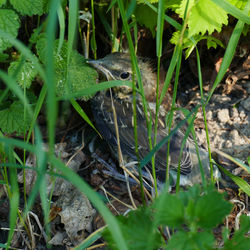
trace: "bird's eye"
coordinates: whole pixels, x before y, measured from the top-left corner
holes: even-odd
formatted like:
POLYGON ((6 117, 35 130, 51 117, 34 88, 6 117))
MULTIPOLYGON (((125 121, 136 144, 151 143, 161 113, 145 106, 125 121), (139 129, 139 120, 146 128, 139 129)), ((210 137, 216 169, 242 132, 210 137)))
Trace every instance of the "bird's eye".
POLYGON ((125 80, 129 78, 130 77, 130 73, 128 72, 123 72, 120 74, 120 78, 123 80, 125 80))

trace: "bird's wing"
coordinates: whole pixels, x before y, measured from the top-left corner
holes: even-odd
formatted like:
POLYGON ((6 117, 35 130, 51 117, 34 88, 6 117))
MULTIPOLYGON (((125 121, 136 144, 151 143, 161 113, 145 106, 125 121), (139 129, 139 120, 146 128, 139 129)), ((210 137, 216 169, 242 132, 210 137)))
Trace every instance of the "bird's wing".
MULTIPOLYGON (((132 102, 118 101, 114 99, 114 104, 116 112, 119 132, 120 143, 123 155, 128 157, 133 160, 137 160, 135 153, 134 126, 132 110, 132 102)), ((92 108, 99 131, 114 151, 117 151, 117 141, 114 122, 113 113, 109 96, 101 94, 92 99, 92 108)), ((145 117, 142 106, 137 103, 137 128, 139 151, 141 159, 149 153, 149 149, 148 136, 145 117)), ((172 137, 170 141, 170 166, 176 170, 178 166, 178 161, 182 140, 183 142, 184 135, 181 131, 177 131, 172 137)), ((187 141, 182 154, 181 161, 181 174, 189 174, 192 168, 192 164, 189 149, 189 141, 187 141)), ((167 149, 167 144, 164 144, 156 154, 156 166, 161 169, 165 169, 166 165, 167 149)), ((167 135, 166 128, 160 127, 157 136, 157 143, 161 141, 167 135)))
MULTIPOLYGON (((170 146, 169 151, 170 161, 169 161, 172 168, 177 169, 178 167, 179 159, 180 157, 180 169, 181 173, 185 175, 189 174, 192 170, 192 166, 193 167, 189 148, 190 144, 190 139, 187 139, 185 143, 181 157, 180 156, 181 146, 184 139, 184 134, 181 130, 177 130, 172 136, 170 140, 170 146)), ((161 165, 166 164, 167 151, 168 143, 166 143, 166 144, 162 146, 160 150, 157 153, 157 154, 156 158, 160 160, 164 160, 164 162, 161 162, 161 165)), ((161 141, 167 134, 162 132, 160 129, 157 136, 157 141, 161 141)))

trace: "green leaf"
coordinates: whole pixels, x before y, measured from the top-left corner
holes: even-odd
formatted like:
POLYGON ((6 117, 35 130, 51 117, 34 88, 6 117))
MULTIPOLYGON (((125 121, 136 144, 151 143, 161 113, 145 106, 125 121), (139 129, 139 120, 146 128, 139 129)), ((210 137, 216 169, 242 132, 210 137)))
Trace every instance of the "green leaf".
POLYGON ((0 0, 0 7, 6 3, 6 0, 0 0))
MULTIPOLYGON (((98 76, 97 72, 91 67, 86 63, 84 57, 74 50, 71 52, 71 56, 68 68, 67 65, 67 44, 65 41, 58 55, 57 50, 58 40, 54 50, 55 75, 56 85, 56 92, 59 97, 69 94, 73 94, 79 92, 96 84, 96 80, 98 76)), ((38 41, 36 47, 40 60, 46 65, 46 38, 43 34, 38 41)), ((93 96, 93 95, 86 96, 86 94, 82 99, 86 100, 93 96)))
MULTIPOLYGON (((152 225, 154 225, 150 211, 148 208, 141 208, 134 211, 130 211, 127 217, 122 216, 118 217, 119 224, 126 242, 128 243, 129 249, 140 249, 144 250, 145 249, 158 249, 161 243, 159 231, 152 225)), ((104 238, 108 241, 108 246, 112 249, 118 249, 113 239, 112 238, 110 233, 107 230, 104 234, 104 238)))
POLYGON ((250 219, 248 216, 244 215, 243 214, 240 218, 240 229, 235 232, 234 236, 229 240, 228 238, 224 245, 224 249, 229 250, 236 250, 234 249, 241 250, 248 250, 250 245, 250 238, 244 235, 250 231, 250 219))
POLYGON ((9 55, 4 53, 0 53, 0 62, 4 62, 8 59, 9 55))
POLYGON ((26 15, 30 16, 35 15, 42 15, 44 12, 44 5, 46 1, 42 0, 10 0, 10 2, 16 10, 22 14, 22 15, 26 15))
MULTIPOLYGON (((57 95, 62 96, 68 93, 76 93, 89 87, 95 84, 96 84, 96 80, 98 76, 97 72, 92 68, 84 61, 84 57, 77 52, 76 51, 72 51, 69 65, 68 70, 68 77, 69 87, 68 91, 67 88, 65 80, 66 78, 65 73, 66 61, 58 60, 57 59, 55 67, 56 79, 57 84, 56 87, 57 95)), ((84 96, 83 100, 87 100, 94 95, 90 95, 88 96, 84 96)))
MULTIPOLYGON (((18 30, 20 26, 20 21, 18 16, 15 12, 15 11, 8 9, 0 9, 0 30, 2 30, 8 33, 14 37, 16 37, 18 33, 18 30)), ((0 51, 2 51, 11 46, 12 46, 10 42, 6 39, 4 37, 0 37, 0 51)))
MULTIPOLYGON (((189 35, 190 37, 194 35, 199 33, 203 35, 207 31, 209 35, 210 34, 216 30, 220 32, 223 24, 227 25, 228 21, 227 13, 221 8, 211 1, 209 0, 201 0, 197 1, 191 0, 189 2, 188 11, 190 11, 189 20, 188 18, 189 35)), ((189 0, 183 0, 181 4, 179 9, 175 11, 183 18, 184 16, 185 8, 188 1, 189 0)))
POLYGON ((155 202, 153 206, 154 209, 156 209, 155 219, 157 225, 165 225, 176 228, 177 227, 181 227, 184 222, 184 207, 183 202, 177 194, 162 193, 159 197, 155 202))
MULTIPOLYGON (((185 51, 186 57, 187 59, 194 49, 197 43, 202 40, 207 40, 207 46, 208 50, 210 47, 216 48, 217 46, 218 45, 222 47, 223 48, 225 47, 221 41, 212 36, 197 35, 192 36, 192 40, 188 35, 188 32, 186 32, 183 37, 182 39, 183 45, 182 43, 183 49, 188 49, 185 51)), ((174 32, 171 39, 170 38, 170 42, 176 45, 179 42, 181 33, 179 32, 181 31, 178 31, 174 32)))
MULTIPOLYGON (((47 40, 46 35, 47 34, 43 33, 39 35, 37 39, 37 36, 36 39, 34 41, 36 40, 36 47, 37 53, 39 57, 39 58, 44 65, 46 62, 46 54, 47 40)), ((67 55, 63 55, 65 59, 65 57, 67 55)))
POLYGON ((198 249, 212 249, 213 244, 214 242, 214 238, 212 234, 213 233, 203 232, 199 232, 195 233, 187 232, 180 231, 173 235, 170 240, 166 248, 167 249, 189 250, 198 249))
MULTIPOLYGON (((177 7, 178 9, 180 5, 182 0, 169 0, 165 1, 165 9, 169 8, 173 10, 177 9, 177 7)), ((146 1, 152 4, 155 4, 159 2, 159 0, 148 0, 146 1)), ((137 3, 142 4, 146 3, 145 2, 145 0, 137 0, 137 3)))
POLYGON ((142 4, 138 4, 134 13, 136 17, 137 22, 141 25, 143 25, 148 28, 149 28, 151 32, 153 37, 155 37, 155 30, 157 23, 157 13, 156 13, 150 8, 146 5, 142 4))
POLYGON ((13 77, 14 75, 16 76, 16 80, 20 86, 21 86, 24 88, 29 88, 31 84, 38 72, 37 71, 35 68, 33 63, 29 61, 22 61, 18 60, 11 63, 8 69, 8 74, 12 75, 13 77), (21 63, 22 65, 19 64, 21 63), (17 70, 18 68, 18 72, 17 70))
POLYGON ((230 3, 236 7, 242 10, 243 10, 248 0, 228 0, 229 4, 230 3))
POLYGON ((202 228, 211 229, 221 223, 226 215, 229 214, 232 208, 232 204, 223 199, 223 194, 218 193, 217 191, 213 189, 209 189, 208 193, 202 196, 197 202, 195 206, 195 214, 197 222, 198 223, 196 224, 202 228))
POLYGON ((168 0, 166 1, 165 2, 165 7, 166 9, 169 8, 173 10, 174 11, 178 8, 179 8, 180 5, 182 0, 168 0))
POLYGON ((196 185, 195 185, 189 188, 187 192, 185 191, 179 192, 180 199, 182 200, 184 205, 187 206, 190 200, 194 200, 195 202, 200 196, 201 188, 198 184, 196 185))
POLYGON ((29 127, 29 123, 31 119, 28 114, 28 112, 25 113, 23 104, 21 102, 17 101, 12 103, 10 107, 6 109, 0 111, 0 129, 1 129, 3 133, 10 134, 14 132, 18 133, 16 134, 18 135, 23 134, 27 131, 29 127))
POLYGON ((220 47, 225 48, 224 44, 218 39, 214 38, 216 37, 210 36, 205 36, 202 38, 207 39, 207 48, 209 49, 211 47, 217 48, 217 45, 222 46, 220 47))

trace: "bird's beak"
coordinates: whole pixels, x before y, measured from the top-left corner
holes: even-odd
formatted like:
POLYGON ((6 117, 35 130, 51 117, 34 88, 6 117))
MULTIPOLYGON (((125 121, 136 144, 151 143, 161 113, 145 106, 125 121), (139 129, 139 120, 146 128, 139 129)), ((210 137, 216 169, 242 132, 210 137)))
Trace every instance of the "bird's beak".
POLYGON ((87 63, 94 67, 97 71, 105 76, 108 81, 113 80, 113 77, 111 73, 103 64, 103 60, 101 59, 97 60, 87 60, 87 63))

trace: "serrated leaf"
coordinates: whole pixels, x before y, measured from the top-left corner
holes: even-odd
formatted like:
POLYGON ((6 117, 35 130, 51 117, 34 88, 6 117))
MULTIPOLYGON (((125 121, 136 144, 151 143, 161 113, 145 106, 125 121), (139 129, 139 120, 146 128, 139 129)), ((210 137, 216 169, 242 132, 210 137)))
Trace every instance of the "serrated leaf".
POLYGON ((232 204, 231 204, 225 200, 224 201, 223 195, 214 190, 210 191, 201 197, 200 198, 196 203, 195 208, 195 214, 198 227, 199 226, 202 228, 211 229, 221 223, 225 217, 225 216, 229 214, 232 208, 232 204))
POLYGON ((16 80, 21 87, 25 88, 29 88, 31 84, 38 72, 37 71, 34 66, 32 62, 28 61, 20 62, 20 60, 19 60, 11 63, 8 69, 8 73, 13 76, 15 75, 16 80), (16 72, 17 70, 18 68, 18 72, 16 72), (20 64, 21 62, 21 66, 20 64))
POLYGON ((173 235, 170 240, 166 248, 167 249, 189 250, 198 249, 212 249, 213 244, 214 242, 214 238, 212 234, 213 233, 203 232, 196 233, 184 232, 180 231, 173 235))
POLYGON ((44 65, 46 62, 46 56, 47 40, 46 35, 47 34, 43 33, 38 36, 40 38, 37 38, 36 47, 37 53, 39 58, 44 65))
MULTIPOLYGON (((75 93, 82 90, 87 88, 96 84, 96 80, 98 76, 97 72, 92 68, 84 61, 84 57, 74 50, 71 55, 70 65, 69 66, 68 71, 69 73, 68 78, 72 88, 69 93, 75 93)), ((64 91, 60 93, 58 89, 58 96, 66 94, 65 89, 64 90, 64 91)), ((86 96, 82 99, 86 100, 92 97, 94 95, 88 95, 90 96, 86 96)))
MULTIPOLYGON (((7 9, 0 9, 0 30, 2 30, 8 33, 14 37, 16 37, 18 33, 18 30, 20 26, 20 21, 18 16, 13 10, 7 9)), ((7 48, 11 46, 11 44, 8 40, 3 38, 4 37, 0 37, 0 51, 4 51, 7 48)))
POLYGON ((184 222, 184 206, 183 202, 177 194, 174 194, 162 193, 159 197, 155 202, 153 206, 153 207, 156 211, 155 218, 157 225, 165 225, 176 228, 181 226, 184 222))
MULTIPOLYGON (((211 47, 216 48, 217 46, 218 45, 224 48, 224 46, 222 42, 218 39, 212 36, 196 35, 192 36, 192 41, 191 39, 187 32, 183 34, 182 43, 183 43, 182 45, 183 49, 188 49, 185 51, 186 57, 187 59, 194 49, 197 43, 202 40, 207 39, 207 45, 208 49, 211 47)), ((176 45, 179 42, 181 33, 180 31, 175 31, 177 32, 174 32, 171 39, 170 38, 170 42, 176 45)))
POLYGON ((16 10, 22 14, 22 15, 26 15, 30 16, 35 15, 42 15, 44 12, 44 0, 10 0, 10 2, 16 10))
POLYGON ((222 46, 220 47, 225 48, 224 44, 218 39, 212 36, 205 36, 204 39, 207 39, 207 45, 208 49, 211 47, 217 48, 217 45, 222 46))
POLYGON ((210 49, 211 47, 216 49, 217 47, 217 43, 215 41, 211 40, 207 40, 207 48, 210 49))
POLYGON ((155 33, 156 33, 155 29, 157 24, 157 13, 154 12, 151 8, 146 5, 142 4, 138 4, 136 7, 134 14, 135 14, 137 22, 141 25, 143 25, 148 28, 149 28, 151 32, 153 37, 155 37, 155 33))
MULTIPOLYGON (((71 56, 70 61, 67 67, 67 44, 65 41, 58 55, 57 50, 58 41, 56 41, 56 45, 54 51, 55 74, 56 84, 56 92, 59 97, 68 94, 73 94, 95 85, 98 75, 96 71, 86 63, 84 57, 74 50, 71 52, 71 56)), ((36 44, 37 51, 40 59, 46 65, 46 46, 47 42, 46 38, 43 34, 36 44)), ((94 95, 88 95, 90 96, 85 96, 81 99, 87 100, 94 95)))
POLYGON ((25 116, 24 114, 24 107, 22 103, 18 101, 12 103, 10 107, 6 109, 0 111, 0 129, 1 129, 3 133, 10 134, 16 132, 17 135, 23 134, 28 130, 31 119, 26 111, 25 116))
MULTIPOLYGON (((194 41, 193 43, 189 37, 187 37, 188 33, 187 33, 183 35, 182 40, 182 46, 185 50, 185 48, 190 48, 191 46, 195 46, 201 37, 200 35, 196 35, 192 37, 194 41)), ((177 32, 174 32, 170 40, 170 42, 176 45, 178 44, 180 39, 181 33, 180 31, 175 31, 177 32)))
MULTIPOLYGON (((228 21, 228 17, 226 12, 221 8, 211 1, 209 0, 200 0, 198 1, 190 0, 189 3, 188 9, 190 12, 188 20, 189 34, 190 37, 196 34, 202 34, 202 35, 207 32, 210 34, 216 30, 216 31, 220 32, 223 24, 227 25, 228 21)), ((183 0, 181 4, 179 9, 175 11, 183 18, 184 16, 185 8, 188 0, 183 0)))
MULTIPOLYGON (((134 211, 129 212, 126 218, 122 216, 118 217, 119 224, 122 231, 123 235, 127 242, 130 250, 135 249, 141 250, 148 249, 157 249, 160 245, 161 241, 160 239, 160 235, 157 229, 153 227, 153 223, 150 211, 148 208, 141 208, 134 211)), ((112 249, 118 249, 109 232, 106 231, 104 234, 104 238, 108 241, 108 246, 112 249)))

